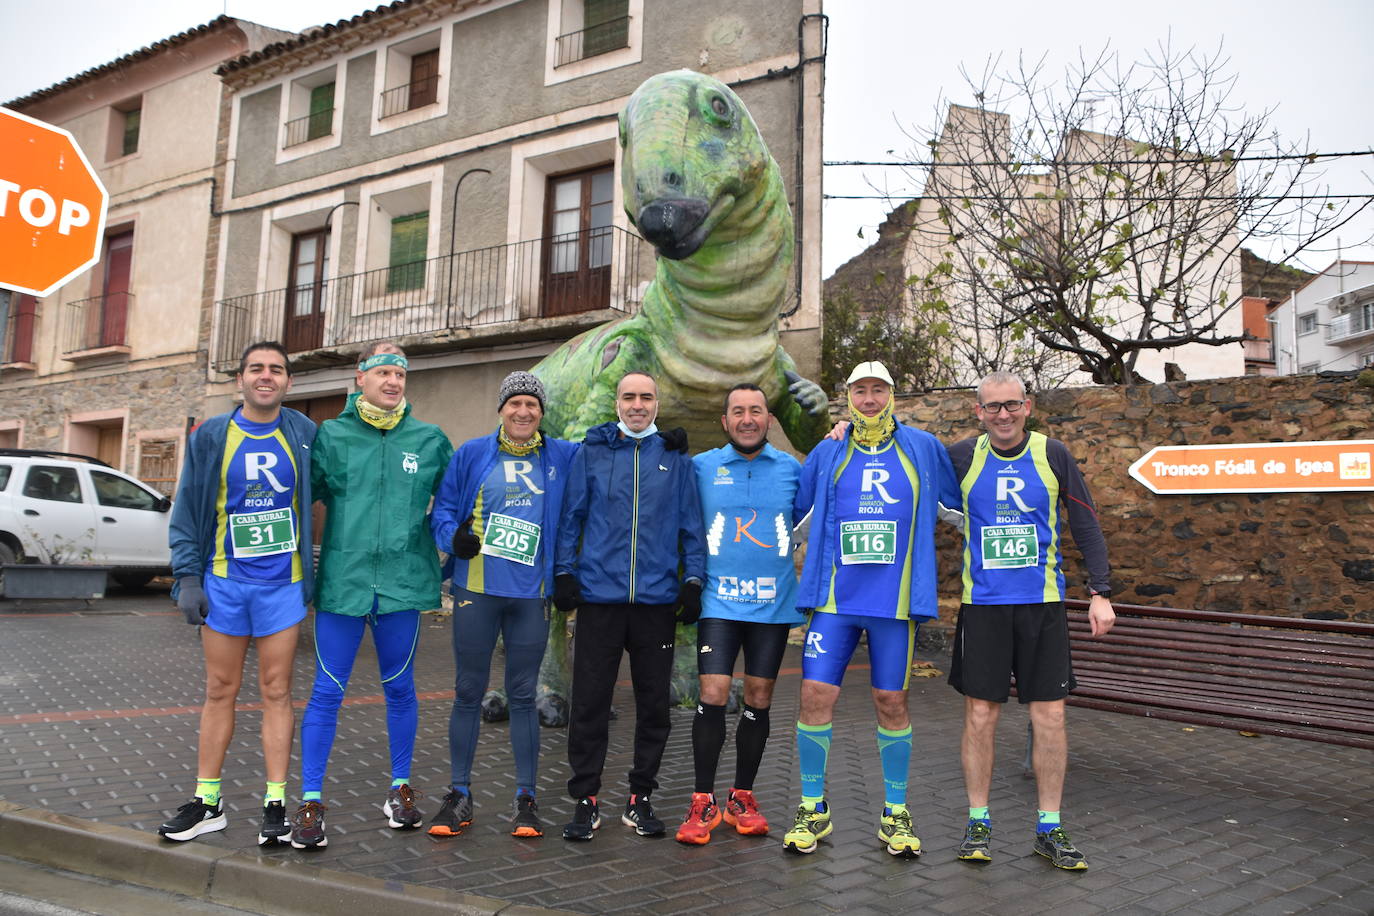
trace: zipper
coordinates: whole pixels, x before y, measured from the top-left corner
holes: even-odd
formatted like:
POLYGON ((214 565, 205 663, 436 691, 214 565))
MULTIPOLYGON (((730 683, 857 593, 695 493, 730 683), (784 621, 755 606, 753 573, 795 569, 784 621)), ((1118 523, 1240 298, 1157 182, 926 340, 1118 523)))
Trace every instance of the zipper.
POLYGON ((635 600, 635 579, 636 567, 638 522, 640 499, 640 475, 639 471, 640 449, 640 440, 636 440, 634 445, 633 464, 632 511, 632 523, 630 535, 629 603, 633 604, 635 600))
MULTIPOLYGON (((380 430, 381 436, 381 459, 378 463, 379 475, 379 501, 384 505, 378 507, 377 517, 378 521, 375 544, 381 545, 385 520, 384 504, 386 491, 386 474, 387 430, 380 430)), ((379 569, 380 551, 374 551, 372 558, 372 589, 375 597, 378 593, 380 580, 379 569)))

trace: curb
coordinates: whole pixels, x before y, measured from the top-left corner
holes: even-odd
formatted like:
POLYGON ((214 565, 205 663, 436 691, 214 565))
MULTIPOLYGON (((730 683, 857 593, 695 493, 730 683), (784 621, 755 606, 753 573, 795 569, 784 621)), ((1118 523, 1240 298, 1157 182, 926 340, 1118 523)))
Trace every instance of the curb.
POLYGON ((267 860, 253 853, 225 850, 194 843, 170 843, 152 834, 0 801, 0 854, 57 869, 123 882, 235 908, 277 916, 311 916, 324 912, 393 912, 403 907, 407 916, 462 914, 466 916, 551 916, 565 911, 515 905, 498 899, 346 873, 288 860, 267 860))

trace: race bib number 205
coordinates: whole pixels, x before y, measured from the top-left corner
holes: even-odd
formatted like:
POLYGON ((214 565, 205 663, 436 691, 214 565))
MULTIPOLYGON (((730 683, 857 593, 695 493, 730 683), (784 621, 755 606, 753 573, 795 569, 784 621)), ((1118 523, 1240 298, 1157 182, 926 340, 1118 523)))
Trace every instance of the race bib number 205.
POLYGON ((483 554, 499 557, 528 566, 534 566, 539 547, 541 532, 541 525, 510 516, 499 514, 494 514, 485 519, 481 550, 483 554))

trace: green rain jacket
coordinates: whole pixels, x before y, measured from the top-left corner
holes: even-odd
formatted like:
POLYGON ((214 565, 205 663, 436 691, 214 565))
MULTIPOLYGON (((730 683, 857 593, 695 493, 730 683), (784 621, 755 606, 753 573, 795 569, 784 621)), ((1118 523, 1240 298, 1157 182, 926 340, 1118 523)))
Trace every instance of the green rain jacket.
POLYGON ((315 609, 350 616, 369 615, 376 597, 378 614, 411 609, 427 610, 440 607, 440 567, 428 519, 430 503, 451 458, 452 446, 440 427, 414 419, 409 404, 399 425, 385 432, 364 423, 354 407, 360 393, 351 394, 340 417, 323 422, 314 443, 311 482, 314 498, 323 502, 327 512, 315 586, 315 609))

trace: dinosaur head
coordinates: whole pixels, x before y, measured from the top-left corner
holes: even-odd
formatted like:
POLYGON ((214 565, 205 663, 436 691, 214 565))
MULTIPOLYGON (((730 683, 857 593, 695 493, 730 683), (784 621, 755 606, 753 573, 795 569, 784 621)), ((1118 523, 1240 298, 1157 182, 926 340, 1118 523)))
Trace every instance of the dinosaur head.
POLYGON ((635 91, 619 118, 619 137, 622 148, 622 193, 627 214, 642 235, 666 258, 680 261, 696 253, 741 198, 764 177, 770 158, 754 121, 738 96, 721 81, 689 70, 680 70, 652 76, 635 91))

